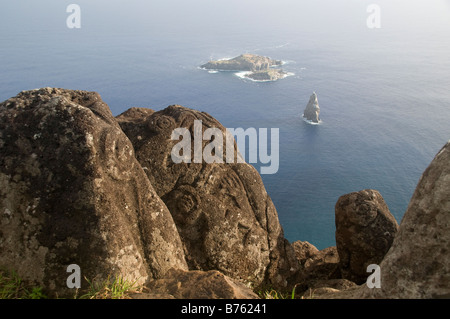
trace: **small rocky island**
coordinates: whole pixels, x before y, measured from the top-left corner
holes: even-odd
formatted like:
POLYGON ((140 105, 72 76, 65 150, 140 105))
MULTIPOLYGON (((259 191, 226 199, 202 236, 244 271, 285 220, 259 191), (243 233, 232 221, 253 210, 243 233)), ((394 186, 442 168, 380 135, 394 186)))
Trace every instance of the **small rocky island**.
POLYGON ((207 70, 243 72, 242 77, 257 81, 275 81, 285 77, 289 74, 278 67, 284 63, 280 60, 275 60, 267 57, 251 54, 244 54, 231 59, 227 59, 212 61, 202 65, 200 67, 207 70))
POLYGON ((256 81, 275 81, 283 78, 287 76, 288 74, 289 73, 282 71, 284 70, 276 69, 266 69, 268 70, 264 70, 246 73, 245 76, 246 77, 256 81))
POLYGON ((320 112, 320 108, 318 102, 317 96, 315 92, 313 92, 313 93, 310 97, 309 101, 303 113, 303 116, 304 120, 312 124, 316 124, 320 123, 320 119, 319 116, 320 112))

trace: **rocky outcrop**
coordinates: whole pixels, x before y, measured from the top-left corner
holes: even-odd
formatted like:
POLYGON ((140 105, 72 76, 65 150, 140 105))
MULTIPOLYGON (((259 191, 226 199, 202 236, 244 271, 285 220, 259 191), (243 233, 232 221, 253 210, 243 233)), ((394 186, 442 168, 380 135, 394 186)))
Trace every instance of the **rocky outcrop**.
MULTIPOLYGON (((192 271, 172 270, 163 279, 152 280, 145 285, 146 290, 150 291, 151 295, 144 296, 144 298, 153 298, 156 296, 161 299, 251 299, 260 299, 252 290, 241 283, 230 278, 215 270, 207 271, 192 271)), ((143 295, 134 295, 133 298, 143 298, 143 295)))
POLYGON ((303 117, 304 119, 313 123, 319 123, 320 121, 319 115, 320 113, 320 108, 318 102, 317 96, 315 92, 313 92, 313 93, 310 97, 309 101, 303 113, 303 117))
POLYGON ((292 243, 292 247, 294 248, 296 258, 302 266, 306 263, 307 260, 311 258, 318 253, 319 253, 319 250, 313 245, 306 241, 296 241, 292 243))
POLYGON ((339 264, 339 256, 336 247, 332 246, 319 251, 306 261, 304 265, 304 269, 305 273, 312 277, 312 276, 316 279, 322 279, 326 280, 333 279, 340 279, 339 264))
POLYGON ((306 291, 301 294, 299 294, 302 298, 307 299, 314 299, 319 298, 322 296, 339 293, 347 291, 352 290, 358 287, 354 282, 344 279, 331 279, 327 280, 318 280, 309 282, 309 287, 306 291))
POLYGON ((270 67, 275 66, 280 66, 282 63, 282 61, 276 60, 270 59, 272 58, 251 54, 243 54, 239 56, 231 59, 213 61, 209 61, 208 63, 201 65, 201 68, 212 70, 238 71, 257 71, 266 70, 270 67))
POLYGON ((365 283, 368 277, 367 266, 371 264, 379 264, 388 250, 398 229, 397 222, 390 212, 379 192, 372 190, 364 190, 359 192, 352 193, 340 197, 336 204, 336 247, 329 247, 320 251, 308 242, 294 242, 292 245, 301 266, 296 286, 298 292, 306 296, 313 294, 322 294, 353 288, 358 284, 365 283), (346 282, 344 286, 336 288, 335 282, 346 282))
MULTIPOLYGON (((175 128, 186 128, 194 139, 194 121, 200 121, 201 137, 207 128, 217 128, 225 136, 226 132, 224 127, 208 114, 179 106, 175 105, 150 115, 137 112, 132 120, 128 113, 118 117, 119 123, 134 145, 136 157, 143 167, 156 191, 166 204, 173 217, 185 247, 187 261, 190 269, 197 270, 219 270, 229 277, 257 285, 269 284, 274 287, 285 287, 289 277, 294 275, 298 268, 292 247, 284 237, 276 210, 264 187, 260 176, 252 166, 245 163, 226 163, 226 151, 223 147, 223 163, 176 163, 171 160, 171 150, 180 141, 170 139, 175 128)), ((211 140, 200 141, 202 151, 211 140)), ((237 146, 232 139, 233 153, 237 153, 237 146)), ((191 154, 185 154, 194 159, 194 146, 191 154)))
POLYGON ((149 278, 161 278, 170 268, 187 269, 182 243, 171 215, 166 206, 156 193, 136 158, 132 144, 123 132, 108 108, 97 93, 47 88, 36 90, 23 92, 0 104, 0 247, 0 266, 17 272, 20 277, 29 282, 45 288, 49 296, 73 296, 73 291, 66 286, 68 264, 76 264, 80 267, 82 278, 99 279, 117 275, 141 284, 149 278))
POLYGON ((422 175, 402 220, 397 234, 391 248, 380 265, 381 275, 381 289, 370 289, 364 285, 359 297, 386 298, 450 298, 450 149, 450 141, 442 148, 422 175))
MULTIPOLYGON (((200 129, 215 127, 225 134, 225 128, 208 114, 176 106, 157 112, 142 108, 132 108, 115 118, 97 93, 47 88, 22 93, 0 104, 0 148, 2 152, 0 172, 1 191, 0 196, 1 225, 0 240, 0 266, 17 271, 22 278, 49 289, 51 294, 62 296, 73 293, 66 287, 67 266, 73 264, 80 266, 83 278, 101 280, 109 276, 120 276, 139 284, 151 279, 161 278, 171 269, 218 270, 233 278, 254 286, 267 284, 273 287, 284 287, 299 268, 292 248, 285 238, 274 206, 257 171, 246 163, 232 164, 184 163, 176 164, 171 157, 172 148, 176 142, 170 138, 175 127, 192 128, 194 120, 201 120, 200 129)), ((232 150, 237 154, 237 146, 232 139, 232 150)))
POLYGON ((450 172, 450 142, 448 142, 438 153, 422 175, 400 224, 399 229, 389 250, 379 265, 380 269, 380 288, 369 288, 366 284, 346 290, 329 292, 316 297, 323 299, 362 299, 370 298, 393 299, 431 299, 450 298, 450 172))
POLYGON ((398 229, 398 225, 381 195, 378 191, 369 189, 344 195, 339 198, 335 206, 336 240, 336 244, 340 259, 339 263, 342 276, 342 278, 348 279, 358 284, 366 282, 368 276, 367 267, 372 264, 379 264, 389 249, 393 241, 398 229))
POLYGON ((301 268, 296 279, 296 293, 301 295, 309 289, 314 289, 314 288, 318 282, 326 282, 330 280, 334 280, 341 279, 341 276, 339 268, 339 258, 337 250, 335 246, 326 248, 320 251, 310 244, 306 242, 295 242, 293 245, 300 262, 301 268))
POLYGON ((336 247, 329 247, 320 251, 313 245, 306 241, 295 241, 292 245, 301 268, 299 272, 299 276, 296 280, 295 290, 297 298, 314 298, 319 294, 328 293, 330 288, 334 291, 338 291, 344 287, 339 286, 339 290, 336 290, 341 277, 339 269, 339 258, 336 247))

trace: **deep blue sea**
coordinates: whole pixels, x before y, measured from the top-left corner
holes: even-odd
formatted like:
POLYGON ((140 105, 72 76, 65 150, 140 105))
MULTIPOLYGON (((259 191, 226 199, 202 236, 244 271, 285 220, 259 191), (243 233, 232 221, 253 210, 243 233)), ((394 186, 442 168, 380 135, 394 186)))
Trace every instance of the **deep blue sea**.
POLYGON ((280 170, 274 175, 262 175, 265 186, 275 205, 287 239, 308 241, 321 249, 335 245, 334 206, 340 195, 368 188, 379 190, 399 223, 420 177, 438 151, 450 138, 450 0, 388 0, 322 0, 312 1, 290 0, 237 0, 149 1, 26 0, 22 1, 3 1, 0 6, 0 101, 4 100, 22 91, 46 86, 98 91, 115 116, 135 105, 159 110, 175 103, 208 112, 228 128, 280 128, 280 170), (229 72, 210 73, 197 67, 211 59, 230 58, 243 53, 254 53, 285 61, 284 70, 295 74, 279 81, 260 83, 242 79, 229 72), (300 117, 313 90, 317 93, 322 121, 321 125, 309 125, 300 117), (66 6, 77 3, 81 10, 81 29, 68 29, 66 6), (369 28, 367 6, 374 3, 380 8, 380 28, 369 28))

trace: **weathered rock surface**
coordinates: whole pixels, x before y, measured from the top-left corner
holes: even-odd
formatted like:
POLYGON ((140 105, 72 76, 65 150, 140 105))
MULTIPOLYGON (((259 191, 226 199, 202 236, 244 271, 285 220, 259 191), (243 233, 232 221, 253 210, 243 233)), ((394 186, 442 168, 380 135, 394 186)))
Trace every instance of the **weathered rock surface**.
POLYGON ((225 60, 210 61, 207 63, 202 65, 201 68, 216 70, 237 71, 255 71, 266 70, 272 66, 278 66, 282 64, 282 61, 272 59, 268 57, 261 56, 253 54, 243 54, 239 56, 231 59, 225 60))
POLYGON ((450 142, 448 142, 438 153, 422 175, 417 186, 402 220, 399 229, 389 250, 380 264, 381 288, 369 288, 366 284, 343 291, 322 294, 316 298, 331 299, 358 299, 365 298, 400 299, 423 299, 450 298, 450 255, 449 251, 450 243, 450 142))
MULTIPOLYGON (((260 175, 252 166, 245 163, 226 163, 226 146, 223 147, 223 163, 175 163, 171 157, 172 149, 180 140, 171 140, 172 133, 175 128, 186 128, 194 139, 194 120, 201 120, 200 135, 208 128, 217 128, 225 135, 225 128, 216 120, 205 113, 174 105, 150 115, 138 115, 133 121, 128 118, 126 124, 118 117, 124 131, 133 143, 137 158, 143 167, 156 191, 166 204, 174 219, 185 247, 187 262, 191 270, 219 270, 229 277, 256 285, 269 284, 274 287, 283 287, 287 285, 287 279, 297 271, 298 265, 292 247, 284 237, 276 210, 264 187, 260 175)), ((202 151, 212 140, 205 140, 200 143, 202 151)), ((194 145, 191 154, 182 154, 194 159, 194 145)), ((236 145, 232 139, 233 151, 236 155, 236 145)))
POLYGON ((320 108, 318 102, 317 96, 315 92, 313 92, 306 107, 304 111, 303 116, 305 119, 314 123, 319 123, 320 121, 319 115, 320 113, 320 108))
POLYGON ((73 296, 73 291, 66 286, 68 264, 80 265, 82 278, 100 279, 110 275, 120 275, 132 281, 143 282, 148 278, 159 278, 172 268, 187 269, 182 244, 171 215, 165 205, 155 192, 134 154, 133 146, 112 115, 108 107, 97 93, 91 92, 46 88, 24 92, 0 104, 0 247, 0 266, 14 270, 24 279, 40 286, 59 296, 73 296))
POLYGON ((329 280, 321 280, 311 281, 308 288, 301 296, 306 299, 311 298, 319 298, 321 296, 338 293, 344 291, 359 287, 354 282, 344 279, 331 279, 329 280))
MULTIPOLYGON (((161 279, 153 280, 146 284, 146 287, 151 293, 144 298, 155 298, 156 295, 160 298, 169 299, 173 298, 178 299, 260 299, 252 290, 241 283, 230 278, 215 270, 207 271, 191 271, 173 270, 168 272, 166 277, 161 279)), ((135 296, 134 298, 138 297, 142 298, 142 296, 135 296)))
POLYGON ((337 250, 335 246, 329 247, 319 251, 306 261, 304 265, 305 270, 307 273, 314 274, 315 277, 325 279, 334 279, 339 278, 339 272, 338 268, 339 260, 339 256, 337 250))
MULTIPOLYGON (((316 252, 307 245, 302 245, 309 249, 312 254, 305 260, 304 258, 300 259, 302 266, 301 270, 300 270, 296 279, 297 293, 301 293, 312 288, 319 282, 337 279, 341 279, 341 275, 339 267, 339 256, 336 247, 329 247, 316 252)), ((297 244, 293 247, 299 249, 299 245, 297 244)))
POLYGON ((319 250, 313 245, 306 241, 296 241, 292 243, 292 246, 295 252, 295 256, 302 266, 306 263, 307 260, 311 258, 318 253, 319 253, 319 250))
POLYGON ((380 193, 375 190, 366 189, 361 191, 344 195, 339 198, 335 206, 336 240, 336 244, 340 259, 339 265, 343 278, 348 279, 358 284, 364 283, 369 275, 367 272, 367 266, 371 264, 379 264, 389 249, 393 241, 398 229, 398 225, 380 193))
POLYGON ((442 148, 422 175, 402 220, 391 248, 380 265, 381 271, 381 289, 370 289, 364 285, 361 297, 386 298, 450 298, 450 141, 442 148))

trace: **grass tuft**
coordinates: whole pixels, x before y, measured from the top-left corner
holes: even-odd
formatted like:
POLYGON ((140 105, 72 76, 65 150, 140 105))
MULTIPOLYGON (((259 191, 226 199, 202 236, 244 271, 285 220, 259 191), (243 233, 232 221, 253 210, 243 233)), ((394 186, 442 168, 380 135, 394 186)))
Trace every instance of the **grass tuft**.
MULTIPOLYGON (((130 299, 129 295, 135 293, 141 293, 145 287, 137 285, 136 281, 132 282, 120 276, 116 276, 114 277, 108 276, 106 280, 101 281, 91 280, 86 279, 89 285, 89 287, 83 295, 78 296, 79 291, 77 290, 74 296, 74 299, 130 299)), ((49 298, 43 293, 43 287, 28 287, 15 271, 7 271, 0 268, 0 299, 45 299, 49 298)))
POLYGON ((77 298, 82 299, 130 299, 129 295, 135 293, 142 292, 143 287, 138 287, 136 281, 132 282, 123 278, 124 277, 116 276, 113 278, 108 276, 106 280, 100 282, 95 280, 91 281, 86 278, 86 280, 89 284, 89 290, 84 294, 77 298))
POLYGON ((18 275, 15 271, 7 271, 3 269, 0 269, 0 299, 46 299, 47 297, 42 291, 42 287, 35 287, 29 288, 18 275))
POLYGON ((313 293, 311 292, 310 291, 310 296, 305 298, 306 297, 302 296, 299 298, 298 294, 296 297, 296 291, 298 284, 295 284, 291 292, 281 292, 277 290, 271 288, 264 290, 259 291, 255 291, 260 298, 263 299, 313 299, 314 297, 313 293))

